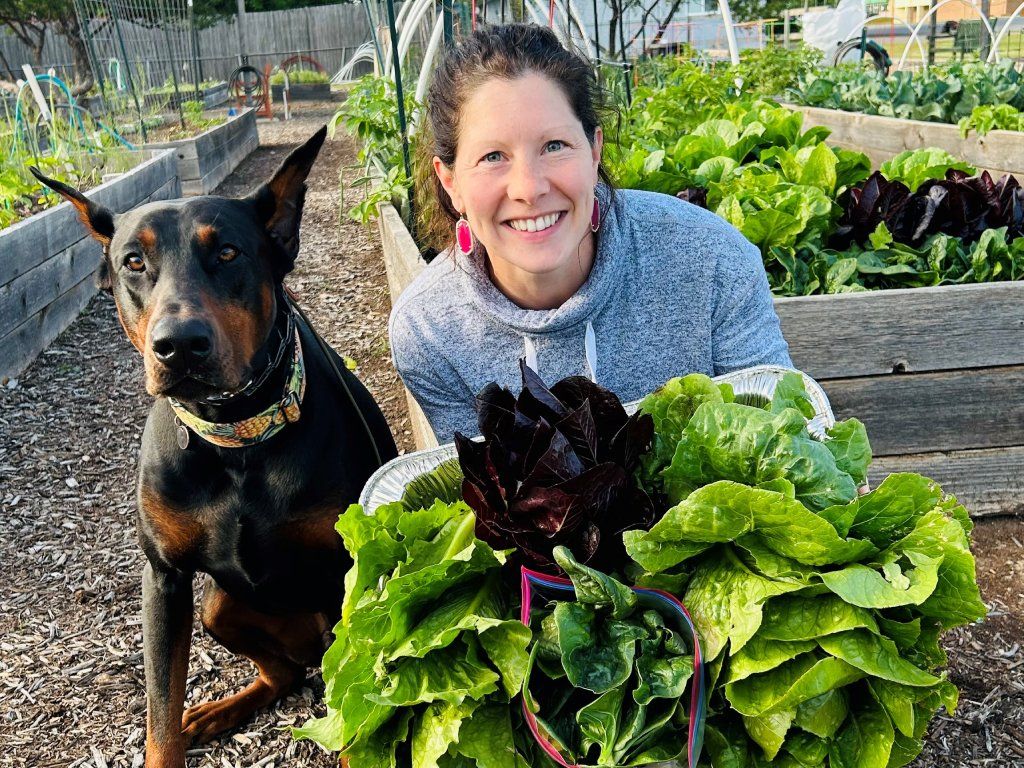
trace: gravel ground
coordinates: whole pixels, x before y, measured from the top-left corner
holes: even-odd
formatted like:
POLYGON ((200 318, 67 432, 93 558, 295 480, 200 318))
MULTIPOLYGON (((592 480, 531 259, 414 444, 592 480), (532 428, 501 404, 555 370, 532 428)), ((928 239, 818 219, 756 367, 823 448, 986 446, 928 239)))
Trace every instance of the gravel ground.
MULTIPOLYGON (((136 455, 149 400, 142 388, 142 364, 117 324, 112 303, 104 294, 9 388, 0 390, 0 670, 0 766, 98 768, 142 765, 145 713, 140 616, 140 578, 143 562, 135 537, 133 489, 136 455)), ((956 717, 937 717, 919 766, 1024 766, 1024 527, 1019 517, 980 521, 974 537, 980 584, 991 615, 985 624, 961 629, 946 637, 951 679, 963 689, 956 717)), ((402 392, 387 357, 386 320, 390 305, 376 232, 347 221, 338 207, 339 173, 356 155, 352 141, 340 136, 326 145, 310 179, 298 266, 288 282, 327 341, 359 363, 358 373, 382 406, 402 449, 413 448, 402 392)), ((190 752, 189 768, 240 768, 244 766, 334 766, 336 762, 309 743, 293 743, 284 728, 320 713, 318 677, 312 671, 305 687, 231 735, 190 752)), ((286 154, 332 115, 332 105, 297 103, 293 122, 260 124, 261 146, 221 187, 222 194, 243 194, 269 175, 286 154)), ((190 704, 238 691, 252 675, 251 666, 195 632, 188 684, 190 704)))

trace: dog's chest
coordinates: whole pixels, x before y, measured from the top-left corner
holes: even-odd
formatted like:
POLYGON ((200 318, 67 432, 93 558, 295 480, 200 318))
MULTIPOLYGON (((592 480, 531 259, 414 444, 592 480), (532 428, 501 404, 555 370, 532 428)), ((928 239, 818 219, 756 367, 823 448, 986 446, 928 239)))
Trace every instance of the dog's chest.
POLYGON ((151 533, 151 545, 169 566, 182 570, 210 573, 222 588, 240 598, 263 603, 287 603, 290 595, 309 590, 312 585, 340 583, 342 576, 341 541, 332 528, 340 510, 332 503, 304 501, 309 489, 295 488, 289 472, 266 467, 260 471, 236 471, 224 469, 214 477, 207 476, 202 488, 193 486, 191 492, 175 496, 167 488, 148 494, 143 490, 143 524, 151 533))

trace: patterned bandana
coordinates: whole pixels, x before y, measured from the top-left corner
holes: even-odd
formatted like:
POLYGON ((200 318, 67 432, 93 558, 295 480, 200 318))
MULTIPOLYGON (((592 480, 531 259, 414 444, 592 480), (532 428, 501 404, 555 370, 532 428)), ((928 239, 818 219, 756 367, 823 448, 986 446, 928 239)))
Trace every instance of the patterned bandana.
POLYGON ((169 401, 178 421, 206 441, 217 446, 228 448, 247 447, 268 440, 290 423, 299 421, 300 407, 305 391, 306 381, 300 338, 296 327, 292 372, 287 382, 284 397, 253 417, 234 423, 219 423, 205 421, 184 409, 182 405, 173 399, 169 401))

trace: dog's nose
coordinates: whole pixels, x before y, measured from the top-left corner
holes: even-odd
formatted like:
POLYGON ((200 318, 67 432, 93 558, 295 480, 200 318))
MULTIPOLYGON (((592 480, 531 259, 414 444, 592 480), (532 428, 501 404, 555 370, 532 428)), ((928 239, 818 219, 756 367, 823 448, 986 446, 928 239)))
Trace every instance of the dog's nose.
POLYGON ((155 357, 166 366, 175 370, 185 370, 203 362, 212 352, 212 328, 205 322, 196 318, 182 320, 171 317, 160 320, 154 327, 152 333, 152 347, 155 357))

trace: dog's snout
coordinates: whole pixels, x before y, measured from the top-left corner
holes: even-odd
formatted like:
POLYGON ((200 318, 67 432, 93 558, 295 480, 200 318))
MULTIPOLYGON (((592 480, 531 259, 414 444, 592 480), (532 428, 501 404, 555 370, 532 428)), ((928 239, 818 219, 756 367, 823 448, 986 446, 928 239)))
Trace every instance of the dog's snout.
POLYGON ((213 334, 210 324, 195 318, 182 320, 175 318, 165 318, 155 325, 152 334, 152 349, 157 360, 170 368, 177 370, 185 370, 205 361, 211 355, 213 334))

